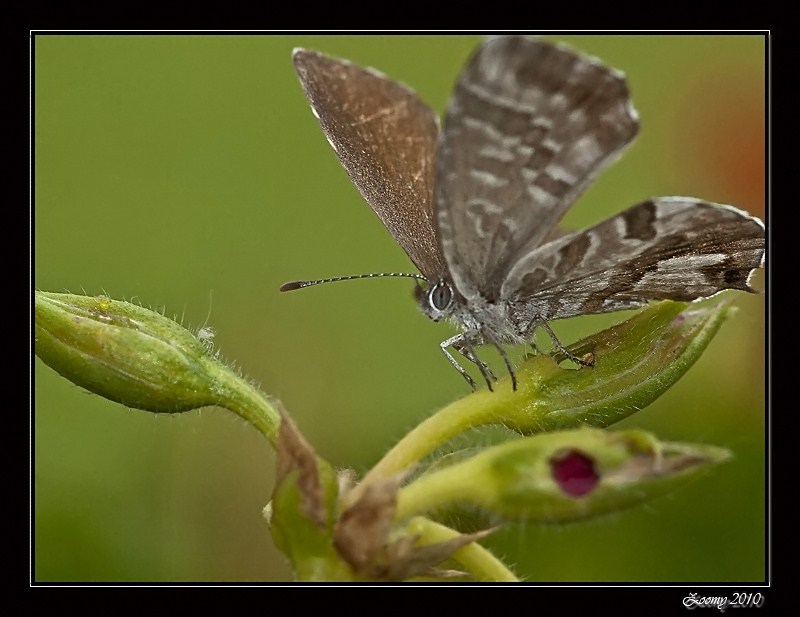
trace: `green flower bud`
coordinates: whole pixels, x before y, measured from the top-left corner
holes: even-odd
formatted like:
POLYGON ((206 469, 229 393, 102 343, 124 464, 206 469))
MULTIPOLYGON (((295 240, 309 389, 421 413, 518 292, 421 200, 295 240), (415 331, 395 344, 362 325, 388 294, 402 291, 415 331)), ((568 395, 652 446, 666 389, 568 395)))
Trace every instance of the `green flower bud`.
POLYGON ((627 417, 650 404, 676 383, 697 360, 734 310, 726 299, 712 303, 694 304, 666 301, 644 309, 629 319, 582 341, 572 347, 570 351, 577 356, 592 352, 596 360, 592 367, 575 370, 555 365, 559 357, 536 356, 524 364, 520 373, 530 375, 531 391, 516 413, 510 414, 503 423, 508 427, 524 433, 541 432, 585 426, 606 427, 627 417))
POLYGON ((35 304, 35 343, 37 355, 47 364, 65 377, 88 390, 125 405, 154 412, 180 412, 213 404, 218 401, 208 369, 209 364, 214 363, 201 341, 172 320, 154 312, 126 302, 114 301, 104 296, 90 297, 67 294, 37 292, 35 304))
POLYGON ((615 433, 598 429, 584 428, 577 430, 558 432, 517 439, 488 449, 470 458, 423 476, 399 491, 396 515, 398 519, 457 504, 477 505, 491 514, 512 520, 532 522, 567 522, 620 510, 651 499, 683 485, 729 457, 727 450, 710 446, 659 442, 650 434, 636 430, 615 433))
POLYGON ((206 340, 202 340, 172 320, 158 313, 130 303, 102 296, 92 297, 36 291, 35 297, 35 352, 44 362, 63 376, 87 390, 124 405, 158 413, 175 413, 211 405, 226 407, 252 423, 275 443, 279 422, 277 411, 263 395, 228 368, 211 353, 206 340))

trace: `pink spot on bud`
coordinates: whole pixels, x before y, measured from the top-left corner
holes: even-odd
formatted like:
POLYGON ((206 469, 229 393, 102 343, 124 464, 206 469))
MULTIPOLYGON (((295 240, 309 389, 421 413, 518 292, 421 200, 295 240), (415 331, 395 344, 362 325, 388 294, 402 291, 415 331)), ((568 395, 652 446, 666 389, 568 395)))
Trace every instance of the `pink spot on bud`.
POLYGON ((555 455, 550 462, 552 476, 562 490, 571 497, 582 497, 595 488, 599 481, 599 476, 595 468, 593 459, 576 450, 568 450, 555 455))

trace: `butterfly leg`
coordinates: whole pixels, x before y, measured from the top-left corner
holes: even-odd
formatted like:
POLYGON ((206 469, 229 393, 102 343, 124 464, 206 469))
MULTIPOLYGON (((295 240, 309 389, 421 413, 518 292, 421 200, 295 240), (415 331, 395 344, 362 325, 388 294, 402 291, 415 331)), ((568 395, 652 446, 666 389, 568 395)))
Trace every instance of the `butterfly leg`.
POLYGON ((536 317, 531 321, 527 331, 532 346, 536 353, 540 353, 533 339, 536 327, 541 326, 549 336, 556 347, 566 358, 582 366, 593 366, 594 362, 593 358, 588 361, 578 357, 565 348, 547 322, 543 319, 536 317))
POLYGON ((495 340, 493 338, 489 337, 484 334, 484 336, 488 342, 496 348, 503 359, 511 378, 512 382, 512 388, 515 392, 517 388, 517 380, 516 375, 513 369, 509 359, 505 351, 501 345, 495 340))
POLYGON ((460 347, 456 346, 455 348, 466 358, 475 364, 479 369, 487 384, 489 390, 493 392, 492 381, 497 381, 497 378, 494 374, 489 366, 478 357, 472 347, 460 347))
POLYGON ((452 365, 465 379, 474 392, 477 388, 475 383, 472 378, 456 360, 448 350, 448 347, 457 343, 461 340, 462 336, 461 335, 457 335, 440 343, 440 347, 444 354, 452 365))
POLYGON ((440 343, 440 347, 447 358, 450 362, 461 374, 469 384, 473 390, 476 390, 476 385, 474 381, 471 377, 451 354, 447 348, 451 346, 478 367, 487 384, 489 390, 492 391, 491 380, 498 380, 489 367, 489 366, 477 357, 472 346, 472 337, 467 337, 466 333, 461 333, 450 338, 440 343))
POLYGON ((582 366, 594 366, 593 356, 589 361, 579 358, 566 349, 559 340, 556 335, 545 320, 537 320, 534 326, 539 325, 547 332, 554 344, 566 358, 582 366))

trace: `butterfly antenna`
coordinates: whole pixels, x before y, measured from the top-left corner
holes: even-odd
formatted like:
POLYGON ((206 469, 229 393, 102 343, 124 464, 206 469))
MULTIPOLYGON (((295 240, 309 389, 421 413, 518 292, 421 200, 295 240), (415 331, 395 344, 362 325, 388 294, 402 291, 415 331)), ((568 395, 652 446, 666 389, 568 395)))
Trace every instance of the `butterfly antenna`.
POLYGON ((353 275, 314 280, 305 280, 288 282, 280 286, 280 292, 285 292, 325 283, 368 278, 395 277, 410 278, 427 281, 427 279, 422 275, 410 273, 372 273, 368 274, 353 275))

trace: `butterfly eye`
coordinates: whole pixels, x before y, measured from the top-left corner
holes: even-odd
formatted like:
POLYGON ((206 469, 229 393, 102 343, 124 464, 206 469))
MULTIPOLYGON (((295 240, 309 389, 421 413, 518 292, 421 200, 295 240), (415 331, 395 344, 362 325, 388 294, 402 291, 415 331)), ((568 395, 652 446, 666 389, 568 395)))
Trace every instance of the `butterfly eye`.
POLYGON ((429 302, 432 308, 438 311, 444 311, 451 304, 453 297, 451 287, 446 283, 438 283, 429 291, 429 302))

